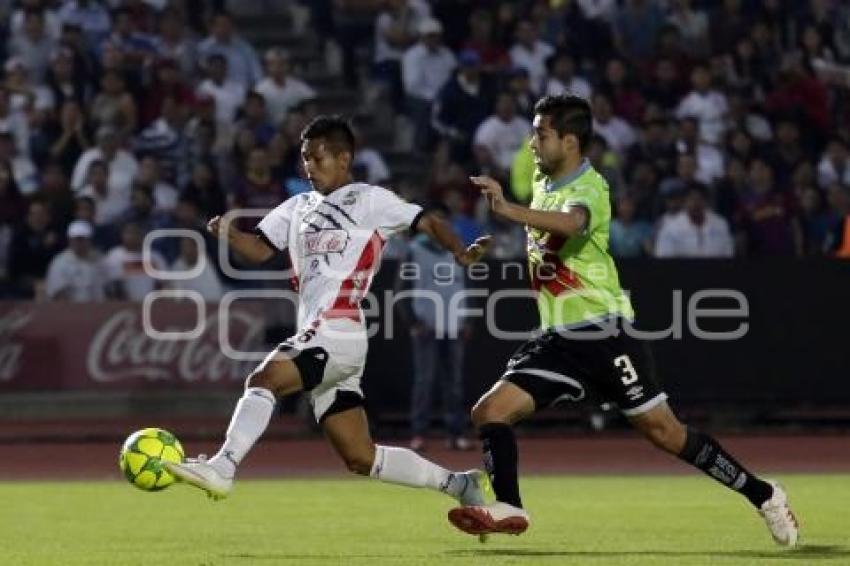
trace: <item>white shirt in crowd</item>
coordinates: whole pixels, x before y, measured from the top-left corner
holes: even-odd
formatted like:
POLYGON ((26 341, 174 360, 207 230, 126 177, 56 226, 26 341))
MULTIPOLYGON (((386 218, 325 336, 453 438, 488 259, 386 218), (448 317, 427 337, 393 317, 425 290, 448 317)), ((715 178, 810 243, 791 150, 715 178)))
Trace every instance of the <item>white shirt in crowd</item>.
POLYGON ((589 83, 585 79, 575 76, 566 84, 553 76, 547 79, 544 91, 545 95, 556 95, 566 93, 572 94, 589 101, 592 96, 592 89, 589 83))
POLYGON ((555 51, 553 47, 547 43, 537 40, 531 50, 523 44, 516 44, 510 49, 509 54, 513 65, 528 70, 530 82, 533 90, 538 93, 542 91, 544 85, 543 84, 547 74, 546 61, 555 51))
POLYGON ((269 115, 274 124, 278 125, 282 123, 291 109, 305 101, 316 97, 316 91, 302 80, 292 77, 287 77, 282 85, 278 83, 271 77, 266 77, 257 84, 255 90, 264 97, 269 115))
POLYGON ((396 17, 392 12, 386 11, 380 13, 375 22, 374 53, 374 63, 380 63, 386 61, 401 61, 405 49, 392 46, 385 38, 388 31, 396 26, 402 26, 408 35, 415 35, 420 22, 425 19, 431 17, 431 7, 423 0, 406 0, 407 6, 406 16, 403 21, 396 17))
MULTIPOLYGON (((171 283, 171 287, 178 290, 194 291, 200 294, 203 298, 205 302, 219 302, 224 295, 225 289, 218 275, 212 266, 211 261, 207 260, 203 268, 198 276, 194 278, 185 280, 176 280, 171 283)), ((170 269, 175 272, 191 271, 195 266, 190 266, 182 256, 175 260, 170 269)))
POLYGON ((233 80, 227 80, 221 84, 217 84, 210 79, 206 79, 199 84, 197 90, 197 94, 209 96, 214 101, 216 120, 221 124, 230 125, 234 122, 237 112, 244 102, 246 93, 245 87, 240 82, 233 80))
POLYGON ((407 50, 402 60, 402 73, 405 93, 410 97, 432 102, 440 90, 450 77, 457 64, 454 54, 443 45, 432 51, 420 42, 407 50))
POLYGON ((656 257, 663 258, 683 257, 688 258, 717 258, 732 257, 734 252, 734 244, 727 221, 712 211, 706 211, 705 219, 702 225, 696 226, 687 212, 683 211, 663 221, 657 240, 655 252, 656 257))
POLYGON ((610 149, 621 156, 625 154, 629 147, 637 141, 637 135, 632 127, 624 120, 616 116, 612 116, 606 123, 602 123, 595 119, 593 122, 593 131, 606 140, 610 149))
POLYGON ((725 130, 725 117, 728 111, 728 104, 725 95, 718 91, 711 90, 705 93, 694 91, 690 92, 680 103, 676 111, 676 117, 680 119, 689 117, 697 119, 699 124, 700 137, 707 143, 716 144, 721 141, 725 130))
POLYGON ((818 185, 824 189, 828 188, 833 184, 838 182, 845 185, 850 186, 850 159, 840 171, 829 157, 825 155, 820 161, 817 168, 817 173, 818 185))
POLYGON ((507 123, 497 116, 491 116, 479 125, 474 136, 474 145, 486 148, 500 168, 506 170, 510 169, 515 155, 531 132, 532 126, 526 119, 516 116, 507 123))
POLYGON ((388 181, 391 175, 388 166, 379 152, 371 148, 364 148, 356 151, 353 161, 353 167, 363 167, 366 171, 366 182, 373 185, 388 181))
POLYGON ((92 198, 95 202, 95 225, 102 226, 114 222, 130 207, 130 191, 124 188, 117 188, 112 185, 107 184, 107 189, 104 195, 99 194, 90 183, 79 191, 78 196, 83 196, 92 198))
MULTIPOLYGON (((283 251, 288 248, 299 290, 298 328, 304 328, 314 321, 326 317, 359 318, 361 299, 368 293, 373 276, 379 267, 384 244, 391 235, 409 229, 422 210, 420 206, 406 202, 387 189, 363 183, 353 183, 340 188, 325 196, 315 191, 296 195, 274 209, 256 226, 276 250, 283 251)), ((362 312, 358 321, 363 324, 362 312)))
MULTIPOLYGON (((109 164, 109 185, 117 190, 125 191, 129 194, 132 183, 139 170, 138 162, 130 152, 119 149, 109 164)), ((77 192, 84 187, 91 163, 97 160, 102 160, 104 156, 101 148, 95 147, 84 152, 80 157, 75 166, 72 176, 72 189, 77 192)))
MULTIPOLYGON (((110 282, 119 282, 123 284, 123 288, 127 299, 133 301, 142 301, 146 295, 156 289, 156 280, 146 272, 143 263, 142 253, 128 250, 123 246, 117 246, 108 252, 104 260, 107 275, 110 282)), ((151 251, 151 264, 156 269, 162 271, 167 269, 167 264, 159 253, 151 251)))
POLYGON ((48 269, 46 279, 46 294, 49 299, 57 299, 61 294, 64 299, 74 302, 97 302, 105 299, 105 286, 107 282, 107 276, 100 257, 95 252, 91 252, 89 258, 80 258, 71 249, 67 249, 55 257, 51 262, 48 269))

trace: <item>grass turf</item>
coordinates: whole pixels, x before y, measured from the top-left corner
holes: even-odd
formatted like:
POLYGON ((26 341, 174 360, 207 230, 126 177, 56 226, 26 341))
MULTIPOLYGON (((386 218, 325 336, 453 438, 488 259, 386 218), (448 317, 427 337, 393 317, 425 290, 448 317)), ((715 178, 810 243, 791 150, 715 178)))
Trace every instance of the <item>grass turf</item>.
POLYGON ((60 483, 0 483, 0 563, 12 565, 193 565, 344 564, 348 565, 561 564, 695 565, 710 564, 850 564, 850 541, 847 534, 850 475, 790 475, 781 477, 803 526, 803 545, 790 552, 774 546, 761 520, 743 499, 700 476, 596 477, 577 476, 524 478, 522 486, 525 502, 532 514, 533 526, 521 537, 494 536, 483 546, 476 538, 456 532, 444 518, 452 502, 439 494, 358 480, 293 480, 240 482, 230 499, 215 504, 193 489, 179 484, 159 493, 144 493, 120 482, 60 483))

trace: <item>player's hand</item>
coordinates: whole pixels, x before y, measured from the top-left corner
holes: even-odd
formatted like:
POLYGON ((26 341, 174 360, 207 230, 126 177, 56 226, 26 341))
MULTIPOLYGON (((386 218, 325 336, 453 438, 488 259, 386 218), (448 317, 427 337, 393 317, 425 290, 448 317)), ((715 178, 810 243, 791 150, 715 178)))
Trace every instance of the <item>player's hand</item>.
POLYGON ((492 241, 492 237, 488 235, 478 238, 461 253, 456 255, 456 260, 465 267, 477 262, 484 256, 492 241))
POLYGON ((509 204, 504 196, 502 188, 498 181, 488 176, 472 176, 469 180, 479 188, 487 200, 492 211, 497 214, 504 215, 509 207, 509 204))
MULTIPOLYGON (((207 228, 210 233, 217 238, 220 238, 222 234, 221 234, 224 227, 221 216, 214 216, 207 224, 207 228)), ((234 231, 235 229, 232 223, 227 223, 227 227, 228 233, 234 231)))

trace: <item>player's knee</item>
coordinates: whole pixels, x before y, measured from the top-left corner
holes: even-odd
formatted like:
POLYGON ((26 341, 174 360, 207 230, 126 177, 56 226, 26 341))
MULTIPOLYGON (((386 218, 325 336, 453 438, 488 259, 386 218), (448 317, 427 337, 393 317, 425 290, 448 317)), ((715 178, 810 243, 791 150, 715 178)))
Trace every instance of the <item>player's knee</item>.
POLYGON ((471 419, 474 426, 478 428, 485 424, 496 422, 506 422, 506 418, 498 408, 496 404, 485 398, 479 401, 471 410, 471 419))

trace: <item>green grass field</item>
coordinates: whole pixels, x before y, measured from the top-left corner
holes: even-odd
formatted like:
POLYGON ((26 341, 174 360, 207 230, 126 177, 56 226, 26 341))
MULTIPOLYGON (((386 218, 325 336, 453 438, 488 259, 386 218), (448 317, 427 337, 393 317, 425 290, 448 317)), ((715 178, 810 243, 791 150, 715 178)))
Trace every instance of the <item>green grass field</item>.
POLYGON ((532 514, 533 526, 521 537, 494 537, 486 544, 455 531, 444 518, 452 502, 439 494, 358 480, 246 481, 239 484, 230 499, 215 504, 187 486, 173 486, 162 493, 143 493, 124 483, 0 483, 0 563, 10 565, 195 565, 344 564, 348 565, 557 564, 699 565, 706 564, 850 564, 850 475, 781 475, 804 529, 802 547, 787 552, 774 545, 760 519, 744 500, 702 477, 587 477, 575 476, 526 478, 523 483, 525 503, 532 514))

